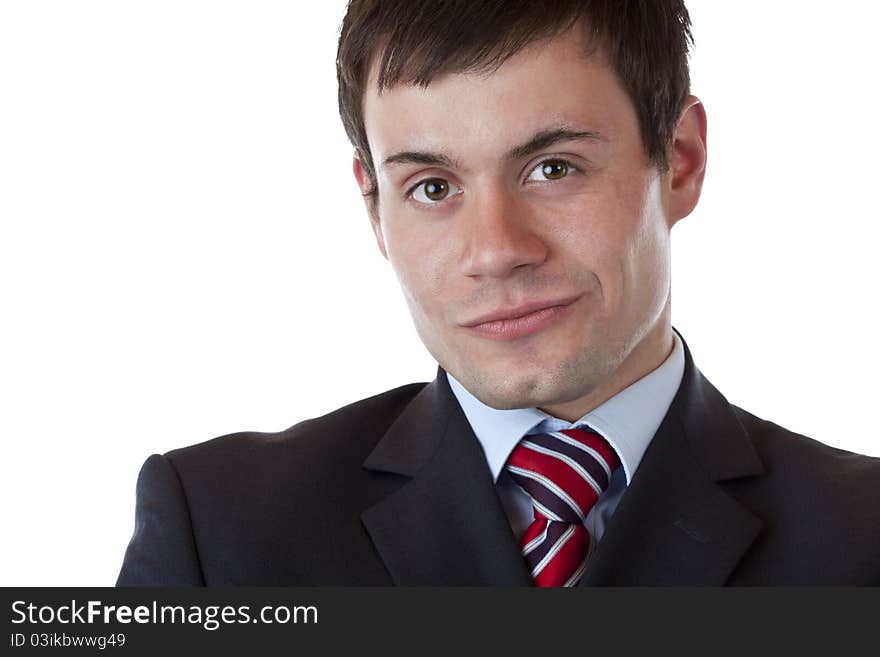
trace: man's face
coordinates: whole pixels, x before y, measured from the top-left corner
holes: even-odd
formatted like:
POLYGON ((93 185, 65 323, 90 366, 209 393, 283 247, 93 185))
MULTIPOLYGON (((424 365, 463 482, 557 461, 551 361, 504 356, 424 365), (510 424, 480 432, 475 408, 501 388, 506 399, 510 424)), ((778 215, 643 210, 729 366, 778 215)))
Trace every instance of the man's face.
MULTIPOLYGON (((397 274, 420 337, 436 361, 482 401, 496 408, 540 407, 551 411, 596 393, 628 367, 636 375, 635 356, 653 369, 665 358, 671 346, 668 309, 670 277, 668 177, 651 166, 643 148, 634 106, 599 52, 586 58, 582 30, 578 29, 524 49, 491 74, 449 74, 438 77, 427 88, 399 85, 378 95, 374 79, 364 99, 365 124, 377 175, 379 199, 373 218, 377 241, 397 274)), ((355 172, 364 187, 364 173, 355 161, 355 172)))

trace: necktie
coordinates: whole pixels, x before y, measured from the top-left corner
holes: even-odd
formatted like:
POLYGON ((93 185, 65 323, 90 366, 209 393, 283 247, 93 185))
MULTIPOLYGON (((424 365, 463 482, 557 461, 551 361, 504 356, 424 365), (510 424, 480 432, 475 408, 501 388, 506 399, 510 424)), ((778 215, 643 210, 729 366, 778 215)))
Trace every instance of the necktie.
POLYGON ((570 429, 551 433, 528 435, 514 448, 505 467, 515 481, 532 499, 534 507, 534 520, 527 529, 521 542, 523 554, 531 570, 532 578, 537 586, 574 586, 581 579, 589 561, 593 541, 584 523, 590 510, 608 486, 613 472, 621 463, 612 447, 599 434, 588 430, 570 429))

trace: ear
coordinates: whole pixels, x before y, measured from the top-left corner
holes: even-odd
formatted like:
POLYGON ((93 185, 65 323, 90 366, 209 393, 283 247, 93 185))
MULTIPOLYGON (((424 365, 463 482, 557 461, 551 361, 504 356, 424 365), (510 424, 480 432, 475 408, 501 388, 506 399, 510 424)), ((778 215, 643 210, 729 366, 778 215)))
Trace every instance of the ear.
POLYGON ((704 178, 707 158, 706 138, 707 128, 706 113, 700 100, 691 94, 685 101, 675 132, 669 158, 670 169, 668 173, 669 187, 669 217, 673 224, 693 211, 700 197, 704 178))
POLYGON ((384 238, 376 204, 370 194, 371 187, 368 175, 359 156, 356 151, 354 156, 352 166, 354 175, 364 200, 367 212, 379 250, 386 259, 388 258, 384 238))

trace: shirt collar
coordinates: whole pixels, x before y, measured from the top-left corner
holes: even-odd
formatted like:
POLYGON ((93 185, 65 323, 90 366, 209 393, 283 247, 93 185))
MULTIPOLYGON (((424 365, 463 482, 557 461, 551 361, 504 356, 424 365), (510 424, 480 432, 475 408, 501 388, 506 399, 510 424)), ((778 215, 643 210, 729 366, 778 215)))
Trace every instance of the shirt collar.
POLYGON ((674 345, 671 353, 659 367, 615 395, 593 410, 574 422, 568 422, 552 416, 536 408, 502 410, 491 408, 476 398, 451 375, 446 373, 450 386, 484 451, 494 480, 497 480, 511 451, 525 434, 588 426, 602 435, 614 448, 621 460, 628 485, 646 450, 664 417, 679 387, 684 371, 684 352, 682 342, 673 330, 674 345))

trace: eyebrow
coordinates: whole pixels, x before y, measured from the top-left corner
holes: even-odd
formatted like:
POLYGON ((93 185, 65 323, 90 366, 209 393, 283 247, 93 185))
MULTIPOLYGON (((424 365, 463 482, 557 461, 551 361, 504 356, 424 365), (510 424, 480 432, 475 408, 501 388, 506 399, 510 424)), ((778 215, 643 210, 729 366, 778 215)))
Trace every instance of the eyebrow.
MULTIPOLYGON (((538 131, 529 140, 509 150, 505 155, 505 159, 510 160, 520 159, 560 142, 567 141, 600 141, 604 139, 600 133, 593 131, 576 130, 566 127, 558 127, 538 131)), ((405 164, 420 164, 428 166, 436 166, 454 169, 459 167, 458 161, 442 153, 427 151, 401 151, 388 156, 382 162, 382 167, 405 164)))
POLYGON ((525 157, 563 141, 600 141, 604 138, 597 132, 576 130, 566 127, 558 127, 540 131, 532 136, 528 141, 509 150, 504 157, 509 160, 515 160, 525 157))
POLYGON ((458 162, 443 154, 425 151, 403 151, 391 155, 385 158, 382 162, 382 167, 403 164, 418 164, 450 168, 458 168, 458 162))

